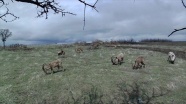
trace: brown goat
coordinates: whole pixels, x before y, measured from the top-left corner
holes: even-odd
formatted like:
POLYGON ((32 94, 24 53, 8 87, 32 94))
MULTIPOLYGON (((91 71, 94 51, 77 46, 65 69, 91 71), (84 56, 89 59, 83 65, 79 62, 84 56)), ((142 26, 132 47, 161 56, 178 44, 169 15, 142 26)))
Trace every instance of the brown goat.
POLYGON ((112 65, 118 65, 119 63, 119 59, 118 61, 117 57, 112 56, 111 59, 112 65))
POLYGON ((116 57, 118 59, 120 66, 121 64, 122 63, 123 63, 124 58, 124 54, 123 53, 119 53, 116 57))
POLYGON ((65 55, 65 52, 61 49, 62 50, 58 52, 58 56, 65 55))
POLYGON ((117 64, 121 65, 123 62, 124 58, 124 54, 122 53, 118 54, 117 56, 113 56, 111 57, 111 61, 113 65, 119 65, 117 64))
POLYGON ((54 61, 53 61, 47 64, 43 64, 42 68, 46 75, 47 74, 54 73, 55 72, 54 69, 55 68, 59 69, 56 71, 60 71, 60 68, 64 68, 62 66, 62 61, 60 60, 56 60, 54 61), (51 72, 48 72, 49 71, 51 72))
POLYGON ((144 57, 140 56, 136 58, 134 66, 133 64, 132 67, 134 69, 138 69, 143 67, 144 68, 145 68, 144 57))
POLYGON ((100 45, 99 43, 94 43, 92 46, 93 49, 98 49, 100 45))
POLYGON ((84 50, 80 47, 79 47, 75 49, 75 52, 78 53, 82 53, 83 51, 84 50))
POLYGON ((184 51, 186 54, 186 49, 184 51))

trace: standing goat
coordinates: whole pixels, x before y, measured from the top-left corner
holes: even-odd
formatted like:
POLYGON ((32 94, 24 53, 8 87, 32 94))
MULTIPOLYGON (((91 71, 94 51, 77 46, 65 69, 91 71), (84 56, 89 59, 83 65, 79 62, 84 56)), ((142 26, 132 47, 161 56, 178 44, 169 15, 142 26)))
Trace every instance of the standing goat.
POLYGON ((54 69, 55 68, 59 69, 56 71, 60 71, 60 68, 64 68, 62 66, 62 61, 58 59, 58 60, 53 61, 47 64, 43 64, 42 68, 46 75, 47 74, 54 73, 55 72, 54 69), (51 72, 48 72, 49 71, 51 72))
POLYGON ((83 48, 79 47, 75 49, 75 52, 78 53, 83 53, 83 48))
POLYGON ((62 50, 58 52, 58 56, 65 55, 65 52, 61 49, 62 50))
POLYGON ((124 54, 123 53, 119 53, 117 56, 113 56, 111 57, 111 61, 113 65, 119 65, 117 64, 121 65, 123 62, 124 58, 124 54))
POLYGON ((114 65, 118 65, 119 63, 119 59, 118 61, 117 57, 112 56, 111 59, 112 64, 114 65))
POLYGON ((186 49, 184 49, 185 54, 186 53, 186 49))
POLYGON ((134 69, 138 69, 143 67, 144 68, 145 68, 144 57, 140 56, 136 58, 134 66, 133 64, 132 67, 134 69))
POLYGON ((167 61, 172 64, 174 64, 176 57, 174 53, 173 52, 169 52, 168 54, 168 58, 167 61))
POLYGON ((124 58, 124 54, 123 53, 119 53, 116 57, 118 59, 120 66, 121 64, 122 63, 123 63, 124 58))

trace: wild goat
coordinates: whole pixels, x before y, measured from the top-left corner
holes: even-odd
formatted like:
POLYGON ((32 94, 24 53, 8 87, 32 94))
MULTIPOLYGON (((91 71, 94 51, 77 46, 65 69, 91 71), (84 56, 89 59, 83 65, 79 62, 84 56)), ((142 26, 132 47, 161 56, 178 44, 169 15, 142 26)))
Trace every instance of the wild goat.
POLYGON ((62 63, 62 61, 58 59, 58 60, 53 61, 47 64, 43 64, 42 68, 46 75, 47 74, 54 73, 55 72, 54 69, 55 68, 59 69, 56 71, 60 71, 60 68, 63 68, 62 63))
POLYGON ((98 49, 100 45, 100 43, 95 43, 92 45, 92 49, 98 49))
POLYGON ((184 49, 185 54, 186 53, 186 49, 184 49))
POLYGON ((143 67, 144 68, 145 68, 144 57, 140 56, 135 59, 135 64, 132 65, 133 70, 134 69, 138 69, 143 67))
POLYGON ((58 56, 65 55, 65 52, 61 49, 62 50, 58 52, 58 56))
POLYGON ((120 66, 123 62, 124 58, 124 54, 122 53, 118 54, 117 56, 113 56, 111 57, 111 61, 113 65, 117 65, 120 64, 120 66))
POLYGON ((75 51, 77 53, 82 53, 83 51, 84 50, 80 47, 78 48, 76 48, 75 51))
POLYGON ((174 53, 173 52, 169 52, 168 54, 168 58, 167 61, 172 64, 174 64, 176 57, 174 53))
POLYGON ((116 56, 120 64, 123 62, 124 58, 124 54, 122 53, 120 53, 116 56))
POLYGON ((119 59, 118 61, 117 57, 112 56, 111 59, 112 64, 114 65, 118 65, 119 63, 119 59))

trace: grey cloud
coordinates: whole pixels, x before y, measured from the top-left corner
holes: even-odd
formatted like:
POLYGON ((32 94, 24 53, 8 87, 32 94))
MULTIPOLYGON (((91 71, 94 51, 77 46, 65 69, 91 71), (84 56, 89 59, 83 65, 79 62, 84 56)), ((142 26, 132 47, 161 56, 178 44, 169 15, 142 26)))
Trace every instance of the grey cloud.
POLYGON ((9 39, 10 43, 16 42, 21 42, 29 44, 34 43, 39 43, 66 42, 87 41, 91 41, 96 39, 107 40, 128 39, 132 38, 136 40, 147 38, 162 38, 176 40, 186 40, 185 35, 185 31, 180 32, 175 34, 169 38, 167 36, 176 28, 185 27, 186 9, 182 6, 181 1, 177 0, 135 0, 135 2, 132 0, 111 0, 103 1, 105 0, 100 0, 97 5, 97 10, 100 12, 97 12, 88 7, 87 6, 86 13, 86 19, 85 30, 83 30, 83 11, 84 5, 76 1, 71 1, 66 0, 62 1, 58 0, 62 6, 68 11, 74 12, 78 15, 75 16, 67 14, 65 17, 61 17, 61 15, 55 15, 51 12, 48 19, 42 18, 36 18, 37 14, 37 10, 36 7, 28 4, 20 3, 10 3, 9 7, 12 12, 21 18, 11 23, 6 23, 0 20, 0 28, 7 28, 13 32, 13 36, 9 39))

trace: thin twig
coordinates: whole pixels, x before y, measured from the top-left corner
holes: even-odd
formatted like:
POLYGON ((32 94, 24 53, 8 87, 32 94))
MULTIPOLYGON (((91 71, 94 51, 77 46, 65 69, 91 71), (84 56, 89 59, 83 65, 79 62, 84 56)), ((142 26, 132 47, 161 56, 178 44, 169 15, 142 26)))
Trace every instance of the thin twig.
POLYGON ((98 0, 94 3, 93 7, 94 6, 95 8, 96 3, 97 5, 98 0))
POLYGON ((99 0, 95 0, 97 1, 92 5, 85 2, 86 1, 79 0, 79 2, 83 3, 85 5, 84 8, 84 18, 83 22, 84 20, 83 31, 85 27, 85 16, 86 6, 88 6, 92 8, 98 12, 98 10, 97 10, 95 5, 96 5, 99 0))
POLYGON ((84 18, 83 22, 84 20, 83 31, 85 27, 85 17, 86 5, 84 7, 84 18))
POLYGON ((10 13, 8 8, 6 6, 7 11, 6 9, 6 13, 5 13, 1 15, 0 14, 0 19, 1 19, 6 22, 11 22, 19 18, 20 17, 15 16, 14 14, 10 13), (6 18, 7 15, 9 15, 13 17, 13 19, 9 21, 5 19, 4 20, 4 16, 6 18))

